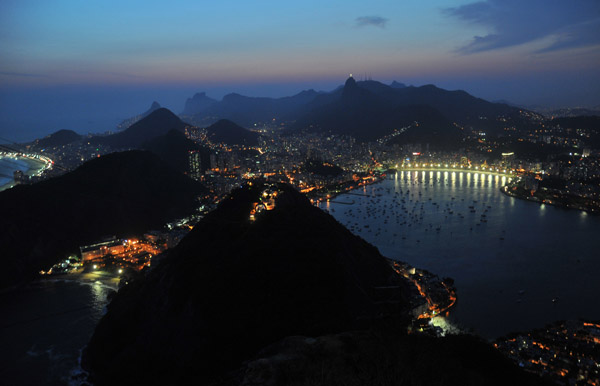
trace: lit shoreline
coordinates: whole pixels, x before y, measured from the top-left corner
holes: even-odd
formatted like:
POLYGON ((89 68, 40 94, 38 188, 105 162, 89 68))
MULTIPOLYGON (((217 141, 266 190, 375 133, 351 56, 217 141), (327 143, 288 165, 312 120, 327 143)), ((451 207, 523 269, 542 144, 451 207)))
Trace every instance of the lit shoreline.
MULTIPOLYGON (((47 157, 43 156, 32 155, 20 153, 10 153, 0 152, 0 159, 5 158, 16 160, 20 160, 26 162, 29 169, 23 173, 30 177, 37 176, 41 175, 43 171, 51 168, 53 163, 52 160, 47 157)), ((2 191, 14 187, 16 184, 12 177, 6 184, 0 185, 0 191, 2 191)))

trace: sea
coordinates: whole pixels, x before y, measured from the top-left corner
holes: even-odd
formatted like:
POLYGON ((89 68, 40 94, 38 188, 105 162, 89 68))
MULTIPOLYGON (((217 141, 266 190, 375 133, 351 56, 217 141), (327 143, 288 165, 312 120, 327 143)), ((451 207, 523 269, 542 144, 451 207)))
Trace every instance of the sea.
MULTIPOLYGON (((376 246, 384 256, 405 262, 444 277, 454 278, 459 300, 447 317, 436 319, 437 323, 476 333, 491 340, 513 331, 529 330, 557 320, 584 318, 600 320, 600 252, 600 218, 583 212, 529 202, 506 196, 499 189, 509 181, 505 176, 469 172, 405 171, 388 175, 387 179, 338 196, 320 206, 357 235, 376 246)), ((81 351, 89 340, 97 323, 103 314, 113 287, 100 281, 50 280, 35 282, 26 287, 0 292, 0 377, 2 385, 78 385, 85 384, 85 376, 79 365, 81 351)))
POLYGON ((600 320, 600 216, 509 197, 499 190, 509 181, 507 176, 459 171, 401 171, 389 175, 386 180, 336 197, 319 205, 357 235, 376 246, 384 256, 427 270, 440 276, 454 279, 458 297, 457 305, 450 311, 447 321, 464 331, 476 333, 488 339, 494 339, 512 332, 540 328, 553 321, 580 318, 600 320))
POLYGON ((51 279, 34 282, 24 287, 6 290, 0 293, 0 377, 2 385, 86 385, 86 373, 81 369, 80 362, 81 352, 91 337, 96 325, 106 310, 109 295, 115 291, 115 286, 107 284, 100 280, 89 282, 83 282, 79 280, 55 280, 51 279))
POLYGON ((14 171, 19 170, 23 171, 25 173, 31 169, 31 163, 25 159, 21 158, 15 158, 0 156, 0 190, 4 186, 13 182, 14 181, 13 176, 14 171))

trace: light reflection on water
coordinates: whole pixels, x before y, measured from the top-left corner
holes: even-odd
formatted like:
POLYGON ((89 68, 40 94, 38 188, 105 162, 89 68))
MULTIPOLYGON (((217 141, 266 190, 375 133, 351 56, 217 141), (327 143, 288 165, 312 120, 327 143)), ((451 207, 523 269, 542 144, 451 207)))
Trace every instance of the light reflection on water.
POLYGON ((114 291, 113 287, 99 282, 91 283, 83 283, 73 280, 48 280, 34 283, 26 287, 6 292, 0 293, 0 313, 1 317, 0 338, 2 345, 0 352, 0 363, 11 363, 11 366, 0 366, 0 377, 4 384, 28 384, 61 385, 72 383, 71 374, 78 374, 80 350, 87 344, 98 321, 103 314, 107 303, 107 296, 114 291))
POLYGON ((458 302, 448 318, 453 322, 491 338, 513 331, 540 327, 554 320, 583 317, 600 320, 600 307, 589 307, 597 303, 596 294, 600 292, 600 265, 597 260, 597 236, 600 232, 600 218, 580 212, 519 200, 502 194, 498 189, 510 181, 508 177, 475 172, 442 173, 401 171, 387 180, 351 193, 363 192, 364 196, 342 196, 335 200, 346 202, 355 201, 354 205, 345 205, 332 202, 328 208, 337 220, 374 245, 386 256, 407 262, 417 267, 426 269, 441 276, 454 278, 458 291, 458 302), (473 205, 475 214, 468 207, 473 205))

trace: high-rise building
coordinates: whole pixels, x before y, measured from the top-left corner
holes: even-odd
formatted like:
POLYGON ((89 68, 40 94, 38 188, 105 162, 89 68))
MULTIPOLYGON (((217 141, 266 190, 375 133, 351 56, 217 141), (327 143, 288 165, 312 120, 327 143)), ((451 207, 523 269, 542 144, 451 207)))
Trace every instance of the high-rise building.
POLYGON ((189 173, 190 177, 196 180, 200 180, 202 173, 202 168, 201 155, 199 151, 193 151, 189 153, 189 173))

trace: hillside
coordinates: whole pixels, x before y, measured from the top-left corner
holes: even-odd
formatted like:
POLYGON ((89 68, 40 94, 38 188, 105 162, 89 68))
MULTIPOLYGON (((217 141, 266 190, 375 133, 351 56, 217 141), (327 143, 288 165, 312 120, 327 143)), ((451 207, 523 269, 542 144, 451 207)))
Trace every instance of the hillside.
POLYGON ((165 108, 159 108, 129 127, 125 130, 118 133, 106 136, 91 137, 90 143, 97 143, 112 147, 114 149, 130 149, 139 148, 144 142, 165 134, 171 130, 176 130, 183 131, 188 125, 182 121, 174 114, 169 110, 165 108))
POLYGON ((193 97, 186 100, 184 108, 182 114, 184 116, 191 116, 204 113, 203 112, 218 101, 207 96, 203 91, 202 93, 196 93, 193 97))
POLYGON ((129 118, 124 120, 119 124, 117 125, 117 129, 121 130, 126 129, 135 123, 151 114, 153 112, 161 108, 160 104, 155 101, 151 104, 150 108, 143 113, 129 118))
MULTIPOLYGON (((293 96, 278 98, 256 97, 251 97, 245 96, 235 93, 228 94, 220 101, 212 103, 202 103, 202 109, 189 118, 196 124, 202 126, 206 124, 211 124, 221 119, 225 119, 233 121, 246 127, 250 127, 256 123, 262 123, 273 122, 273 118, 277 122, 290 116, 295 116, 297 112, 305 105, 314 99, 319 94, 313 90, 307 90, 299 93, 293 96)), ((193 112, 193 102, 188 99, 190 105, 186 102, 185 114, 187 118, 189 112, 193 112)))
MULTIPOLYGON (((277 98, 249 97, 234 93, 227 95, 220 101, 215 101, 202 94, 197 94, 186 102, 185 115, 191 122, 201 126, 223 119, 231 120, 246 127, 259 123, 281 123, 296 130, 314 130, 351 135, 362 141, 374 140, 390 134, 395 130, 418 120, 423 133, 416 132, 411 136, 405 136, 407 140, 432 143, 447 144, 450 137, 452 146, 460 141, 462 134, 456 130, 454 123, 464 126, 471 126, 496 134, 501 133, 505 126, 529 127, 530 122, 520 114, 520 109, 506 104, 489 102, 460 90, 450 91, 431 85, 417 87, 405 85, 395 81, 388 85, 373 80, 357 81, 350 77, 344 85, 329 92, 304 91, 291 97, 277 98), (432 136, 438 138, 440 133, 443 138, 431 140, 432 136), (194 108, 196 101, 199 107, 194 108)), ((395 139, 401 142, 405 137, 395 139)))
POLYGON ((458 336, 445 339, 406 335, 408 287, 373 246, 353 234, 291 187, 283 184, 270 185, 254 182, 252 186, 237 189, 195 227, 146 278, 133 282, 121 289, 109 306, 84 353, 82 362, 96 385, 130 384, 277 385, 472 385, 541 384, 535 376, 527 375, 487 344, 471 337, 458 336), (254 222, 249 219, 249 212, 262 197, 268 201, 275 196, 275 209, 258 213, 254 222))
MULTIPOLYGON (((275 209, 259 215, 254 223, 248 219, 252 204, 259 201, 265 186, 255 184, 235 191, 195 227, 145 281, 123 288, 110 306, 107 315, 101 320, 89 345, 86 358, 96 384, 109 384, 117 380, 124 382, 162 384, 170 382, 188 384, 209 380, 235 368, 260 349, 290 335, 319 335, 358 327, 366 321, 377 317, 381 312, 373 296, 373 287, 391 285, 397 277, 377 249, 352 234, 329 215, 311 205, 308 199, 286 184, 275 187, 279 192, 275 209)), ((400 298, 398 305, 401 309, 406 302, 400 298)))
POLYGON ((233 122, 225 119, 223 119, 206 128, 207 136, 212 142, 219 143, 224 143, 230 145, 235 145, 258 146, 258 134, 250 131, 239 126, 233 122))
POLYGON ((196 196, 203 192, 202 186, 168 166, 156 156, 148 152, 131 151, 107 155, 87 162, 75 170, 64 175, 31 185, 20 185, 0 193, 0 242, 2 246, 0 280, 4 287, 33 278, 42 269, 46 269, 70 253, 77 253, 79 246, 96 241, 108 235, 127 236, 162 227, 165 222, 193 213, 197 205, 196 196))
POLYGON ((209 165, 209 150, 197 144, 193 141, 187 138, 182 132, 176 130, 172 130, 164 135, 152 139, 143 143, 141 147, 152 152, 157 155, 172 167, 180 172, 184 173, 189 171, 189 152, 193 151, 197 151, 201 153, 201 159, 202 165, 209 165))
POLYGON ((293 127, 297 130, 323 131, 339 134, 350 135, 362 141, 373 141, 390 134, 395 130, 419 122, 418 130, 413 130, 410 135, 399 136, 396 141, 415 142, 456 143, 460 141, 461 134, 440 111, 418 99, 404 99, 400 94, 411 88, 392 88, 375 81, 356 82, 353 78, 349 78, 342 89, 336 93, 321 97, 313 102, 314 108, 298 120, 293 127))
POLYGON ((83 137, 72 130, 60 130, 42 138, 37 140, 33 142, 33 146, 37 149, 41 149, 58 147, 66 145, 73 142, 79 141, 83 137))

